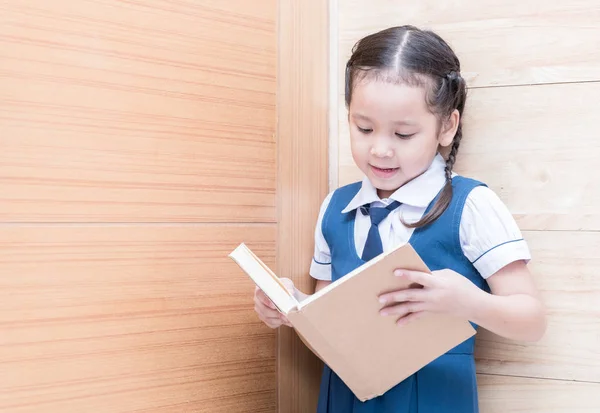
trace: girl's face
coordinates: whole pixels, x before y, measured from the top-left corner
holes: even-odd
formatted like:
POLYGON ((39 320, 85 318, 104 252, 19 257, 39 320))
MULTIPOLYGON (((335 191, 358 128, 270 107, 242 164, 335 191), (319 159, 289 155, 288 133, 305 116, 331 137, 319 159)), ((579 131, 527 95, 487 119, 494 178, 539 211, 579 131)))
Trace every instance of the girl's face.
POLYGON ((421 86, 411 86, 403 83, 397 84, 367 78, 355 83, 349 110, 349 122, 352 154, 355 162, 377 190, 380 198, 387 198, 400 187, 426 171, 432 162, 440 146, 447 146, 451 144, 459 123, 459 114, 456 110, 444 124, 440 126, 440 121, 428 108, 426 102, 426 88, 421 86))

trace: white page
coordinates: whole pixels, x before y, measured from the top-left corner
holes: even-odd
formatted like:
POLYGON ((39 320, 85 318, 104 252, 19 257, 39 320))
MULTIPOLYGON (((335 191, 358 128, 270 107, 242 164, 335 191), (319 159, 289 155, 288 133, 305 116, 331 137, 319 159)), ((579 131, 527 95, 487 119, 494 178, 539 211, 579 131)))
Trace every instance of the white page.
POLYGON ((273 302, 282 313, 286 314, 293 309, 297 308, 299 303, 290 293, 281 282, 278 278, 246 245, 242 243, 229 255, 247 274, 254 282, 273 302))

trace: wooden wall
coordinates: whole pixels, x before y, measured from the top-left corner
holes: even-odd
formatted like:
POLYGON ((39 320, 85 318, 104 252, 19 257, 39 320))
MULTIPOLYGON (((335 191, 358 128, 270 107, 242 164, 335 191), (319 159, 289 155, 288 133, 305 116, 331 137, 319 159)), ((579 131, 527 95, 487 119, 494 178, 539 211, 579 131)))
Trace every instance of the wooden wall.
POLYGON ((338 165, 333 165, 338 186, 361 178, 353 164, 349 147, 346 111, 343 102, 343 70, 353 43, 365 34, 390 26, 408 24, 434 29, 453 45, 463 64, 463 72, 470 86, 464 137, 458 157, 457 172, 486 181, 510 207, 532 249, 533 259, 531 267, 549 309, 549 326, 546 337, 536 345, 509 342, 484 331, 480 333, 477 354, 482 412, 572 413, 600 411, 600 286, 598 249, 600 245, 600 187, 594 178, 600 150, 597 128, 600 100, 600 3, 596 0, 586 0, 573 3, 511 0, 502 2, 486 0, 400 2, 385 0, 339 0, 337 20, 339 48, 337 102, 339 136, 332 146, 339 147, 338 165))
POLYGON ((277 4, 276 0, 181 1, 11 0, 0 2, 0 411, 4 413, 121 412, 274 412, 276 408, 276 344, 274 332, 262 325, 253 312, 252 285, 226 255, 243 240, 270 264, 274 266, 277 230, 276 191, 276 106, 277 4))
MULTIPOLYGON (((321 203, 328 192, 328 124, 329 94, 328 90, 329 44, 329 0, 279 0, 278 95, 278 187, 277 191, 278 207, 278 218, 277 271, 281 275, 292 279, 297 287, 308 293, 314 291, 315 282, 308 274, 314 250, 314 229, 321 203)), ((278 413, 314 413, 317 403, 322 363, 299 339, 293 329, 282 327, 278 335, 278 413)))

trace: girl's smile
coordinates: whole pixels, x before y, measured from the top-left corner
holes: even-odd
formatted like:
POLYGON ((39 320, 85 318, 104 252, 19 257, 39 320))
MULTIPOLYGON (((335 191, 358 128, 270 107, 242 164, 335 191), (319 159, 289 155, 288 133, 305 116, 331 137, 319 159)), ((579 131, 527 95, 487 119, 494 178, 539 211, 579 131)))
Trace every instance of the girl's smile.
MULTIPOLYGON (((380 198, 387 198, 402 186, 424 172, 431 164, 440 146, 450 145, 454 136, 453 128, 440 128, 440 121, 427 105, 427 90, 425 86, 415 86, 404 83, 388 83, 367 76, 354 83, 352 99, 349 109, 350 133, 351 148, 354 161, 375 187, 380 198)), ((458 115, 453 124, 458 125, 458 115)))
POLYGON ((379 178, 384 179, 389 179, 394 177, 399 170, 401 168, 381 168, 370 164, 371 171, 379 178))

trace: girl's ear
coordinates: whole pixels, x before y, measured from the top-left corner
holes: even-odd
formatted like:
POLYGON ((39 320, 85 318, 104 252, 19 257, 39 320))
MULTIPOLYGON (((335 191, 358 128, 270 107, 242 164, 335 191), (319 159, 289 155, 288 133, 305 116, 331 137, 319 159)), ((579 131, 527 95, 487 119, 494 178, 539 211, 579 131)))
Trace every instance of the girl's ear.
POLYGON ((450 146, 453 142, 457 130, 460 123, 460 113, 456 108, 447 119, 443 122, 441 130, 438 139, 440 146, 445 147, 450 146))

